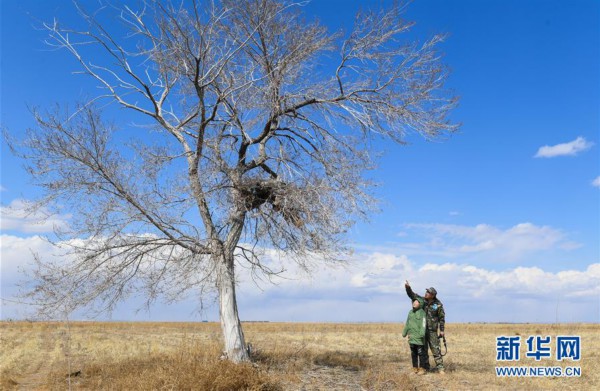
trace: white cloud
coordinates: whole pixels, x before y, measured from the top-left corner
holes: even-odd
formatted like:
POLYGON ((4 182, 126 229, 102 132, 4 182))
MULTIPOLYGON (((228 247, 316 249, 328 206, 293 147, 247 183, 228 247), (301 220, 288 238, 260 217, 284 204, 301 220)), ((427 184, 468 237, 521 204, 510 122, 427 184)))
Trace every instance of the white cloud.
MULTIPOLYGON (((238 295, 240 315, 243 320, 298 321, 403 321, 410 305, 404 290, 404 281, 409 280, 416 293, 423 294, 427 287, 435 286, 446 308, 449 322, 482 321, 529 322, 577 321, 582 322, 598 322, 598 314, 589 308, 598 308, 600 289, 600 263, 589 264, 580 270, 574 268, 550 272, 542 267, 515 267, 499 270, 477 266, 466 262, 448 262, 420 264, 407 256, 380 252, 357 253, 346 267, 315 267, 313 278, 308 279, 303 269, 282 259, 266 259, 271 264, 283 262, 289 266, 285 278, 275 278, 276 284, 262 283, 259 290, 244 268, 237 268, 239 278, 238 295)), ((0 235, 0 251, 2 255, 2 298, 14 291, 15 282, 22 278, 16 273, 19 266, 27 268, 32 259, 32 251, 51 258, 59 253, 52 245, 38 236, 24 238, 8 235, 0 235)), ((195 320, 194 310, 198 303, 194 300, 187 300, 177 306, 155 306, 149 315, 134 315, 135 302, 129 300, 113 315, 113 319, 128 320, 195 320), (164 317, 163 311, 168 311, 168 319, 164 317)), ((3 302, 2 317, 18 317, 19 306, 10 307, 3 302)), ((213 307, 206 312, 208 320, 217 320, 218 307, 213 307)))
POLYGON ((596 187, 600 187, 600 176, 597 177, 591 182, 592 186, 596 187))
POLYGON ((570 142, 566 143, 559 144, 552 146, 548 146, 548 145, 540 147, 535 156, 533 157, 539 158, 541 157, 546 158, 550 158, 560 156, 574 156, 581 152, 591 148, 595 143, 587 141, 584 137, 579 137, 574 140, 570 142))
POLYGON ((33 253, 50 254, 56 249, 51 243, 39 236, 32 236, 24 238, 4 234, 0 236, 0 242, 2 277, 3 283, 6 278, 12 282, 17 276, 19 268, 27 268, 29 263, 33 261, 33 253))
POLYGON ((0 186, 0 192, 3 192, 7 190, 6 188, 1 185, 0 186))
POLYGON ((0 283, 1 291, 0 314, 3 319, 10 318, 27 318, 31 309, 30 307, 10 301, 4 301, 7 299, 12 301, 19 292, 19 284, 24 282, 25 276, 22 272, 31 269, 35 253, 51 255, 55 249, 53 245, 39 236, 34 236, 23 238, 15 236, 2 234, 0 237, 0 283))
POLYGON ((456 288, 471 297, 493 296, 497 298, 502 297, 509 299, 514 296, 527 295, 540 298, 559 293, 565 297, 572 298, 587 294, 592 295, 600 294, 600 263, 590 265, 584 271, 570 270, 554 273, 545 271, 538 267, 518 267, 504 271, 493 271, 469 265, 463 265, 451 263, 441 264, 442 265, 430 264, 424 265, 419 272, 437 273, 437 278, 445 281, 456 281, 456 288))
POLYGON ((571 269, 555 272, 547 271, 539 267, 516 267, 505 270, 492 270, 464 263, 428 263, 420 266, 407 257, 384 253, 358 254, 352 269, 323 269, 317 273, 312 281, 294 278, 280 281, 276 286, 265 286, 262 292, 247 284, 242 284, 240 310, 243 315, 251 319, 329 321, 402 321, 410 305, 404 291, 404 281, 409 280, 416 293, 422 294, 429 285, 437 288, 440 299, 445 303, 450 321, 552 322, 556 320, 563 321, 597 321, 597 314, 590 312, 589 308, 597 308, 600 292, 600 263, 588 265, 584 270, 571 269), (549 304, 553 310, 548 312, 549 304))
POLYGON ((312 280, 305 279, 291 267, 287 279, 278 280, 277 285, 267 285, 258 290, 249 282, 240 285, 240 312, 243 317, 256 320, 305 321, 402 321, 409 306, 404 289, 404 281, 408 279, 417 293, 423 294, 427 287, 434 286, 445 304, 451 321, 551 322, 556 321, 597 321, 597 314, 589 312, 589 308, 598 305, 600 290, 600 263, 590 264, 582 270, 571 269, 551 272, 539 267, 516 267, 503 270, 488 269, 471 264, 448 262, 419 264, 405 255, 396 255, 380 252, 356 254, 351 267, 338 269, 322 268, 317 270, 312 280), (550 304, 553 310, 547 311, 550 304))
POLYGON ((35 210, 31 210, 32 204, 24 199, 15 199, 7 206, 0 206, 0 228, 4 231, 15 231, 23 233, 46 233, 51 232, 56 228, 65 228, 68 226, 67 221, 71 215, 53 215, 48 210, 43 208, 35 210))
POLYGON ((483 254, 488 254, 491 261, 514 261, 522 259, 532 253, 547 250, 571 250, 581 246, 578 244, 568 240, 565 234, 561 231, 548 226, 538 226, 528 222, 518 224, 507 229, 503 229, 485 224, 473 226, 446 224, 408 224, 404 227, 422 238, 419 242, 407 243, 398 243, 402 250, 412 254, 426 254, 444 257, 453 257, 483 254))

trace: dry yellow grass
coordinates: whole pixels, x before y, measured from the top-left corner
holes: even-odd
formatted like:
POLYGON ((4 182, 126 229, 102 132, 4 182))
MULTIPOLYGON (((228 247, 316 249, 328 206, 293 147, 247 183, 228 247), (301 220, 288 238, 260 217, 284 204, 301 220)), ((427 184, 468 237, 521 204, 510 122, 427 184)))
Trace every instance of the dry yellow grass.
POLYGON ((410 354, 406 341, 400 337, 402 324, 319 324, 297 323, 248 323, 244 325, 246 337, 255 350, 253 363, 238 366, 219 360, 220 328, 216 323, 119 323, 75 322, 71 324, 43 322, 0 322, 0 389, 67 389, 70 381, 72 389, 111 389, 134 390, 166 389, 223 390, 438 390, 488 390, 492 389, 545 390, 585 390, 600 389, 600 324, 572 324, 550 325, 526 324, 447 324, 448 354, 445 358, 447 375, 430 374, 416 377, 410 370, 410 354), (501 335, 522 335, 523 342, 530 335, 580 335, 582 339, 582 359, 578 362, 557 362, 554 356, 537 363, 532 359, 522 357, 521 361, 511 365, 552 366, 581 366, 582 376, 575 378, 501 378, 496 376, 496 337, 501 335))

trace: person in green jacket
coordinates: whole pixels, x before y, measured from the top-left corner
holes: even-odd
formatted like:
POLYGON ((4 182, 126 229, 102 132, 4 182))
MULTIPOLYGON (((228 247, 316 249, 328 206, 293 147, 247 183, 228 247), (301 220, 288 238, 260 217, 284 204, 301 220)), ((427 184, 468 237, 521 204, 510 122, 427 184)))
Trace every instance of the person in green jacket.
POLYGON ((425 374, 428 369, 429 371, 429 358, 425 339, 426 335, 426 315, 423 309, 423 299, 415 299, 412 304, 413 308, 409 311, 402 335, 404 337, 408 336, 411 353, 413 369, 414 373, 421 375, 425 374))

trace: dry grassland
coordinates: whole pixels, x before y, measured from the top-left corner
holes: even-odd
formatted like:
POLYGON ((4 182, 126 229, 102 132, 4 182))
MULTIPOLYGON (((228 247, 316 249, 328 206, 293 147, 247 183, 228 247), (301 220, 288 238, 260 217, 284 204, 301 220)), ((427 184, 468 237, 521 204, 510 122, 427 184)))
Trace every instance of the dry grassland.
POLYGON ((492 390, 600 390, 600 324, 525 325, 519 324, 447 324, 448 353, 445 359, 447 375, 429 374, 419 377, 410 371, 410 352, 406 341, 401 338, 402 324, 319 324, 297 323, 245 323, 246 340, 254 346, 253 363, 238 366, 219 360, 220 328, 216 323, 95 323, 2 322, 0 326, 0 389, 77 389, 146 390, 160 389, 175 390, 492 390), (581 378, 501 378, 496 376, 496 337, 501 335, 522 335, 521 355, 524 356, 526 338, 530 335, 550 335, 554 339, 559 335, 580 335, 582 357, 579 362, 557 361, 554 356, 536 363, 532 358, 523 358, 513 365, 550 366, 581 366, 581 378))

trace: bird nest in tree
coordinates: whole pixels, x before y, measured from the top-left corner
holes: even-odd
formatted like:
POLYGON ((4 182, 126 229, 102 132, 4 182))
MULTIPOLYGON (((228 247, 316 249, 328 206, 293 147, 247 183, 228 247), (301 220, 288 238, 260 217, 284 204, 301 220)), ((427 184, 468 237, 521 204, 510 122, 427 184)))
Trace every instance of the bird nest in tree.
POLYGON ((298 201, 291 196, 291 192, 299 191, 296 186, 274 179, 265 180, 261 179, 252 179, 244 181, 239 189, 242 196, 245 208, 250 211, 259 208, 265 204, 269 204, 275 212, 280 213, 285 221, 299 228, 304 225, 304 220, 301 213, 302 208, 298 201))

